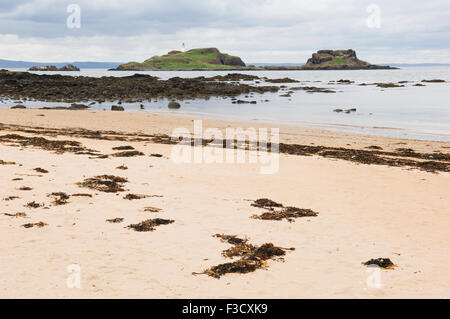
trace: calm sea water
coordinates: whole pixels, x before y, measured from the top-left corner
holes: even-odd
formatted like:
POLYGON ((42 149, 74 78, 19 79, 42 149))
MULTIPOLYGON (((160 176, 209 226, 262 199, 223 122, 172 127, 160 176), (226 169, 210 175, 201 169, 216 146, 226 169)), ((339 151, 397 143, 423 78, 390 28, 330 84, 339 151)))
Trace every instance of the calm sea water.
MULTIPOLYGON (((304 85, 321 87, 336 90, 336 94, 310 93, 303 91, 295 91, 290 98, 279 96, 287 92, 259 94, 247 97, 239 96, 240 100, 257 101, 257 104, 232 104, 230 98, 212 98, 208 100, 195 100, 181 101, 182 109, 174 111, 167 110, 168 100, 150 101, 144 102, 145 110, 140 110, 140 103, 132 104, 122 104, 126 110, 143 112, 147 111, 176 113, 217 118, 234 119, 271 123, 272 127, 277 124, 320 127, 333 130, 365 134, 417 139, 450 141, 450 67, 406 67, 399 70, 343 71, 248 71, 239 73, 252 74, 260 77, 277 78, 287 77, 303 82, 283 84, 289 87, 304 85), (408 81, 403 88, 393 88, 383 89, 372 86, 358 86, 362 83, 387 82, 395 82, 408 81), (424 79, 444 79, 448 83, 425 83, 425 87, 412 86, 424 79), (356 108, 357 112, 350 114, 332 112, 335 108, 347 109, 356 108), (350 85, 328 84, 341 79, 350 80, 356 82, 350 85)), ((132 75, 136 73, 150 74, 165 80, 176 76, 185 78, 203 76, 226 75, 228 71, 192 72, 153 71, 145 72, 112 72, 102 69, 86 69, 79 72, 60 72, 58 73, 74 76, 113 76, 118 77, 132 75)), ((61 106, 65 103, 49 103, 26 101, 26 107, 61 106)), ((92 105, 95 110, 109 109, 115 102, 92 105)), ((13 101, 4 101, 0 107, 9 107, 15 105, 13 101)), ((262 82, 260 85, 275 85, 262 82)), ((253 82, 244 82, 249 84, 258 85, 253 82)))

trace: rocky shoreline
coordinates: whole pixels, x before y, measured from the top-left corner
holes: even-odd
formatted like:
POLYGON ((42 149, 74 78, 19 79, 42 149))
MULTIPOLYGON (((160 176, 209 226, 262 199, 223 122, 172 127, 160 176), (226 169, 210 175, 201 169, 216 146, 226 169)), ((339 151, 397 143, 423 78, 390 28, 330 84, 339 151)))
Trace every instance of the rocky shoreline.
MULTIPOLYGON (((26 72, 12 72, 5 70, 0 70, 0 95, 11 99, 24 100, 30 99, 39 101, 72 103, 94 101, 101 103, 108 101, 122 101, 126 103, 142 102, 147 100, 164 99, 184 100, 189 99, 208 99, 212 97, 234 97, 244 94, 256 93, 277 92, 281 90, 279 86, 257 86, 235 82, 236 76, 230 75, 229 79, 233 79, 234 82, 222 82, 215 77, 210 78, 200 77, 189 79, 175 77, 168 80, 161 80, 154 76, 138 74, 125 77, 103 77, 99 78, 82 76, 77 77, 58 75, 38 75, 26 72)), ((236 77, 246 79, 246 75, 240 75, 236 77)), ((223 78, 227 81, 228 77, 223 78)))

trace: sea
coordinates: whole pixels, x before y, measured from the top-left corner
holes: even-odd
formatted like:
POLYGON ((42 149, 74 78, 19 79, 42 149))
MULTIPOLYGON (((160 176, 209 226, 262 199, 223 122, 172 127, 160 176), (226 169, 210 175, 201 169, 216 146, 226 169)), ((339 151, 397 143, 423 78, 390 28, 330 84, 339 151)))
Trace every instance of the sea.
MULTIPOLYGON (((161 99, 140 103, 122 104, 126 111, 143 112, 173 113, 210 118, 250 121, 261 123, 268 123, 268 127, 279 125, 288 125, 314 127, 330 130, 360 134, 412 139, 450 141, 450 66, 413 66, 392 70, 301 71, 243 71, 238 73, 255 75, 261 78, 266 77, 271 79, 287 77, 301 82, 279 84, 247 82, 242 82, 253 85, 282 85, 287 86, 277 93, 254 94, 250 96, 237 96, 240 100, 257 102, 257 104, 233 104, 231 98, 213 97, 207 100, 201 99, 179 101, 181 105, 180 110, 169 110, 167 106, 169 101, 161 99), (312 86, 335 90, 337 93, 308 93, 304 91, 294 91, 290 97, 283 97, 291 87, 312 86), (397 83, 407 81, 398 88, 382 88, 374 86, 359 86, 363 83, 397 83), (441 79, 446 83, 424 83, 424 87, 414 86, 422 80, 441 79), (334 109, 356 109, 355 113, 336 113, 334 109), (349 80, 353 82, 349 84, 337 84, 338 80, 349 80), (143 111, 140 104, 144 104, 143 111)), ((33 72, 39 74, 60 74, 72 76, 85 76, 98 77, 107 76, 118 77, 129 76, 137 73, 155 76, 165 80, 174 77, 189 78, 203 76, 208 77, 237 72, 223 71, 147 71, 143 72, 111 71, 104 69, 85 69, 78 72, 33 72)), ((39 108, 45 106, 63 106, 69 104, 32 101, 24 101, 25 105, 30 108, 39 108)), ((107 110, 119 101, 111 101, 106 103, 91 105, 92 110, 107 110)), ((14 100, 5 100, 0 104, 0 108, 8 108, 15 105, 14 100)), ((24 69, 10 69, 14 71, 27 71, 24 69)))

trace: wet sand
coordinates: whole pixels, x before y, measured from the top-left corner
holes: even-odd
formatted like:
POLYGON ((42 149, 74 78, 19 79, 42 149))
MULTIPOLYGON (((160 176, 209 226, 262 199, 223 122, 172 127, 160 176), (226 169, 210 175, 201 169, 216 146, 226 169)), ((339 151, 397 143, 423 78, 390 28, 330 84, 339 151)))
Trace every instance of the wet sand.
MULTIPOLYGON (((9 298, 322 298, 450 298, 449 242, 450 210, 450 173, 441 171, 434 173, 406 166, 370 165, 321 156, 280 155, 279 172, 273 175, 261 175, 258 164, 176 164, 170 160, 172 145, 156 143, 150 139, 130 141, 132 135, 170 134, 175 127, 193 128, 192 117, 133 112, 52 111, 38 110, 0 110, 1 136, 9 134, 58 140, 76 141, 99 154, 115 154, 118 146, 132 146, 144 156, 100 158, 92 154, 80 155, 70 151, 60 154, 33 145, 19 146, 11 142, 0 142, 1 199, 0 220, 0 298, 9 298), (296 250, 285 252, 284 261, 268 260, 268 268, 245 274, 227 274, 218 279, 205 275, 196 275, 216 265, 233 261, 220 254, 231 246, 211 236, 217 234, 237 235, 256 245, 267 243, 296 250), (264 211, 250 204, 258 198, 269 198, 277 202, 318 212, 318 217, 297 218, 294 222, 251 219, 264 211), (125 178, 124 191, 110 194, 76 184, 98 175, 113 175, 125 178), (398 266, 393 270, 381 270, 379 289, 366 285, 371 273, 360 263, 379 257, 389 258, 398 266), (127 133, 123 140, 90 138, 66 134, 73 128, 127 133), (149 232, 137 232, 125 226, 156 218, 175 221, 149 232), (67 287, 68 265, 79 264, 81 271, 81 289, 67 287), (67 204, 55 206, 53 192, 63 192, 70 195, 67 204), (61 134, 36 134, 36 128, 52 128, 61 130, 61 134), (123 199, 128 194, 142 194, 148 197, 133 200, 123 199), (48 225, 26 228, 21 225, 42 222, 48 225), (33 202, 45 206, 36 208, 24 207, 33 202), (5 214, 26 213, 26 217, 12 217, 5 214), (106 222, 118 218, 124 221, 117 223, 106 222), (20 198, 4 200, 12 195, 20 198), (79 193, 93 196, 72 196, 79 193)), ((450 143, 394 139, 330 132, 325 130, 280 126, 281 143, 309 145, 365 150, 372 145, 390 152, 402 148, 425 154, 437 152, 449 154, 450 143)), ((204 119, 203 127, 271 127, 271 125, 204 119)))

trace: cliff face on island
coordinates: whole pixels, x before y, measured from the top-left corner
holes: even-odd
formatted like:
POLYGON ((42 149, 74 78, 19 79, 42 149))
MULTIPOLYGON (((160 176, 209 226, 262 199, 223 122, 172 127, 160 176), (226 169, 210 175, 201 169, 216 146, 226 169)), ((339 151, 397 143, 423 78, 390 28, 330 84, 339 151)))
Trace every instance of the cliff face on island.
POLYGON ((302 66, 302 69, 307 70, 343 70, 347 69, 351 70, 368 69, 394 69, 388 66, 374 65, 364 61, 358 59, 355 51, 351 49, 348 50, 320 50, 312 55, 312 57, 308 60, 306 65, 302 66))
POLYGON ((222 53, 216 48, 202 48, 198 49, 193 49, 186 52, 176 51, 172 51, 165 55, 161 56, 155 56, 141 63, 136 62, 132 62, 120 65, 116 70, 175 70, 198 69, 238 69, 246 66, 241 58, 222 53))

